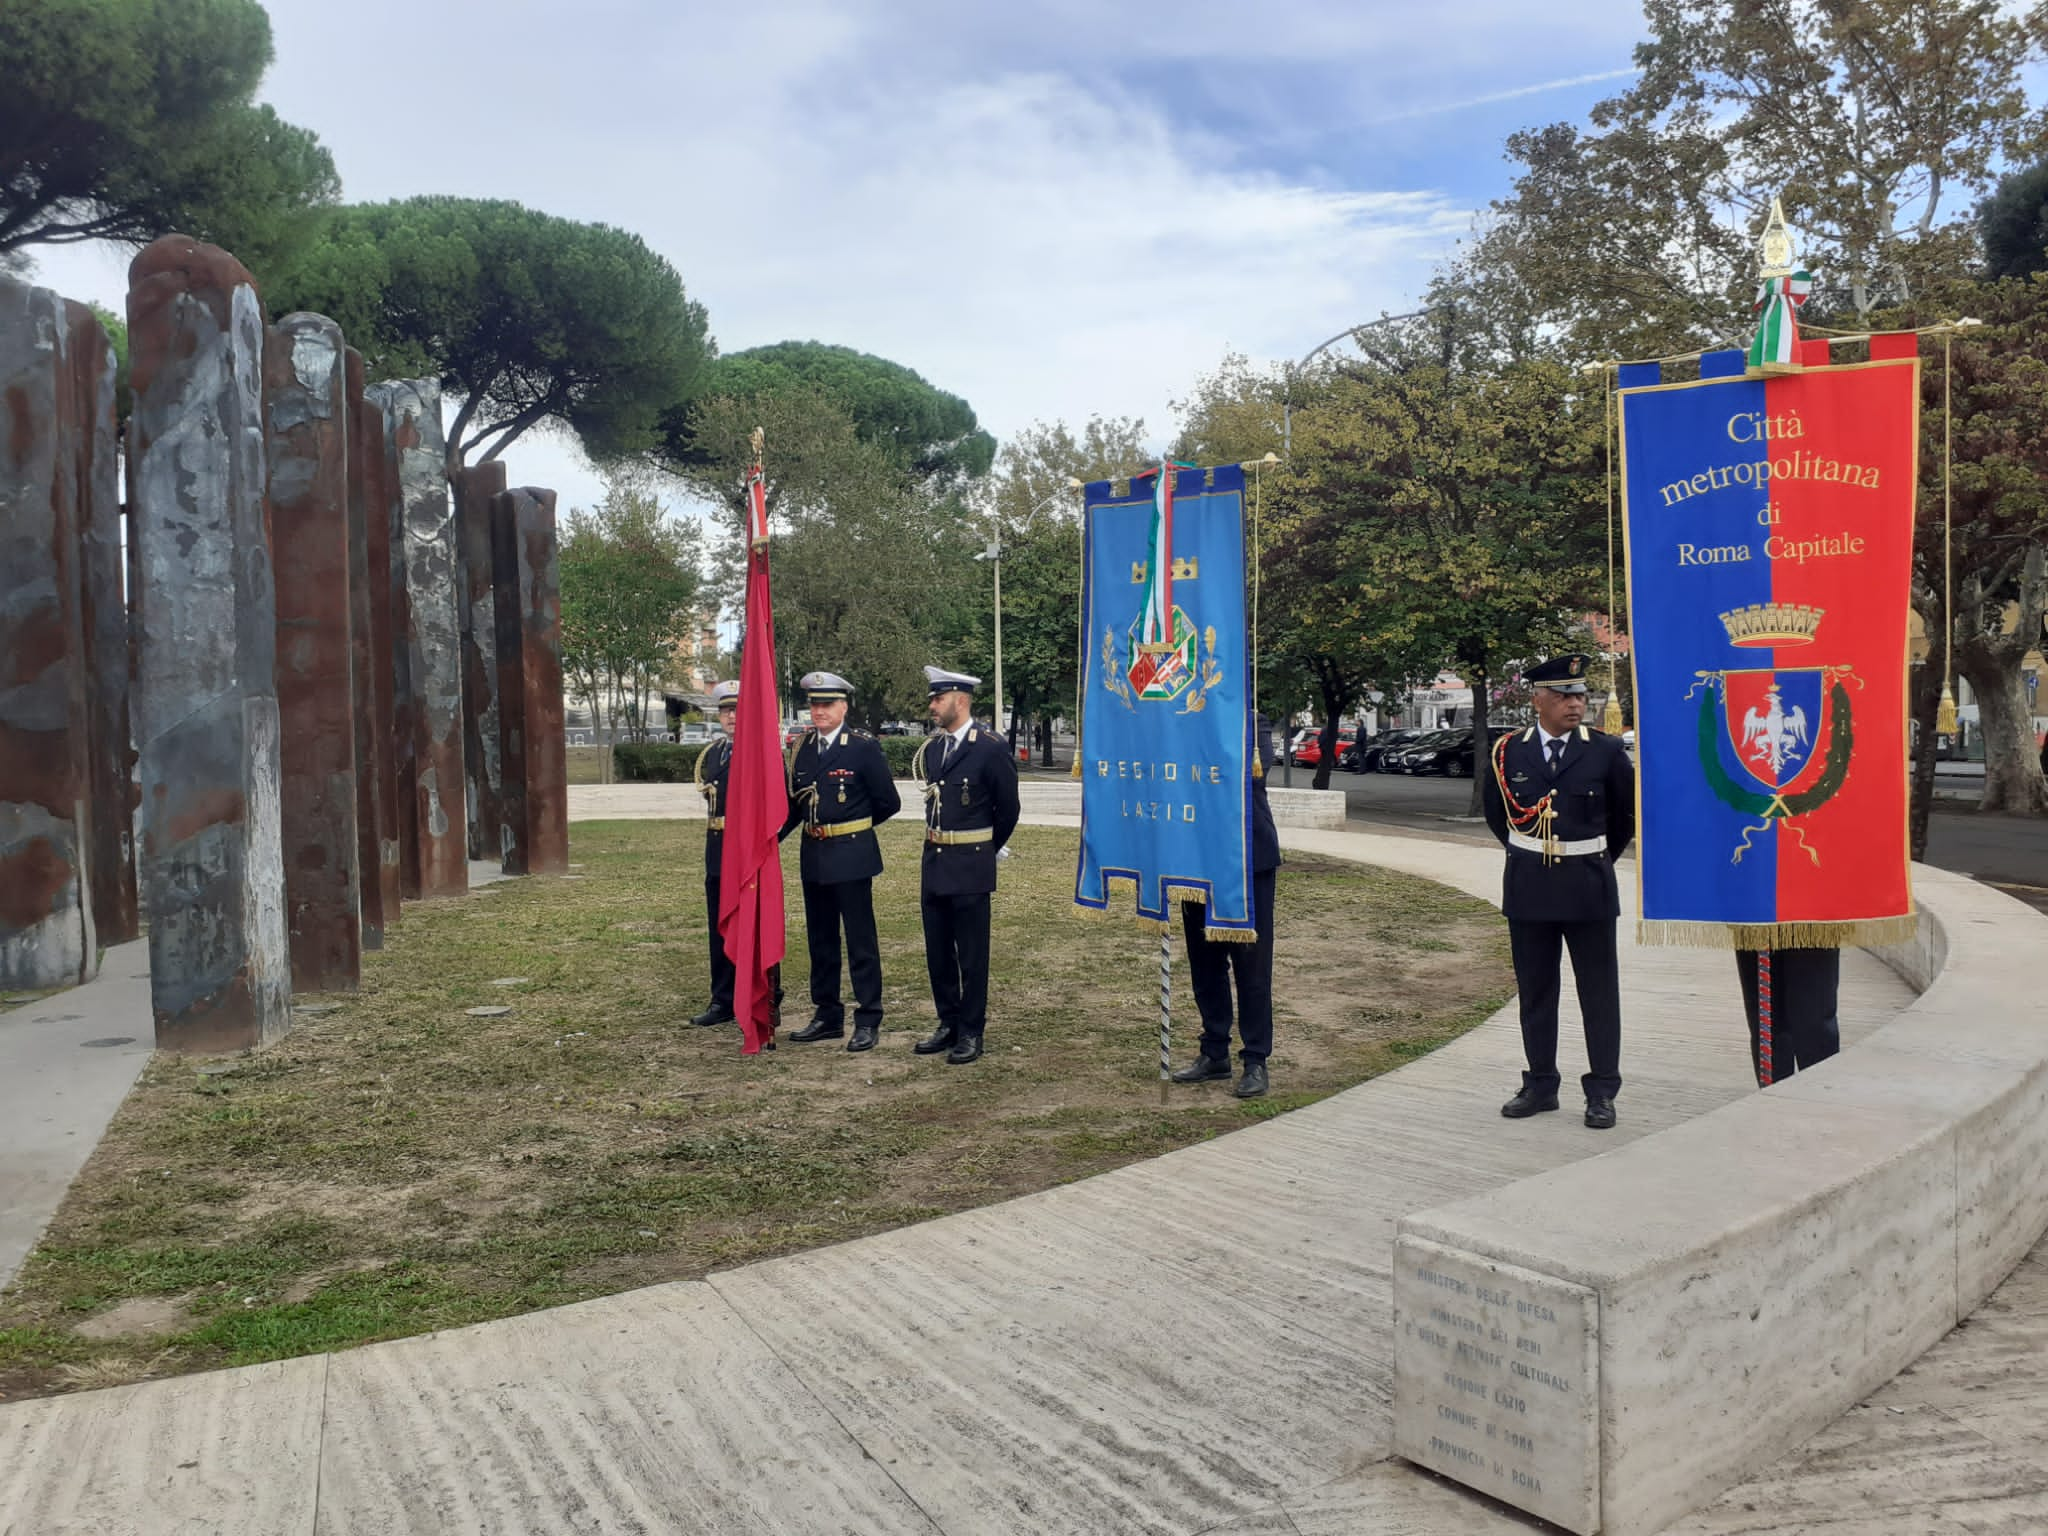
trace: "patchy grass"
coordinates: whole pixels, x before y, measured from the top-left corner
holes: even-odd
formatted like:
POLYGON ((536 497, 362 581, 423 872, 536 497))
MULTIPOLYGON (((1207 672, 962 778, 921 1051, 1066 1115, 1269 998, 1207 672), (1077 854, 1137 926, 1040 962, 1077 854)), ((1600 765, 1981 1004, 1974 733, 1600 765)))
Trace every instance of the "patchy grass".
MULTIPOLYGON (((0 1397, 69 1390, 200 1368, 270 1360, 484 1320, 743 1263, 1002 1199, 1156 1155, 1310 1103, 1432 1049, 1489 1015, 1513 990, 1503 928, 1486 904, 1392 873, 1295 855, 1279 877, 1274 1094, 1242 1104, 1217 1085, 1167 1090, 1156 1078, 1156 941, 1123 923, 1080 921, 1071 907, 1074 832, 1022 828, 996 900, 989 1056, 969 1069, 909 1052, 932 1024, 916 898, 914 826, 885 828, 887 873, 877 887, 888 1015, 879 1049, 856 1057, 831 1041, 742 1059, 734 1030, 688 1027, 707 994, 700 828, 684 822, 578 824, 578 878, 513 881, 461 900, 411 905, 366 967, 364 989, 262 1053, 214 1060, 155 1058, 0 1308, 0 1397), (512 1012, 478 1019, 464 1010, 498 1002, 512 1012)), ((808 1017, 791 843, 789 1028, 808 1017)), ((1186 1060, 1198 1032, 1183 984, 1177 987, 1176 1059, 1186 1060)))
POLYGON ((602 758, 610 751, 609 747, 571 745, 565 749, 566 769, 566 783, 572 785, 596 784, 602 782, 602 758))

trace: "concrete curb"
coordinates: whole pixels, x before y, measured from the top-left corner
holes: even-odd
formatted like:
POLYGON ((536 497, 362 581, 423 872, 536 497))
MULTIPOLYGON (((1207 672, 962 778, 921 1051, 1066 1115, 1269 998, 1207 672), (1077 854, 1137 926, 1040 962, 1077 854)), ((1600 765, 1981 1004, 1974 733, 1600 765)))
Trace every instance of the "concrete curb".
MULTIPOLYGON (((1505 1496, 1573 1530, 1629 1536, 1661 1530, 1835 1419, 1931 1347, 2000 1283, 2048 1227, 2048 1018, 2038 1006, 2015 1005, 2032 990, 2026 968, 2048 933, 2039 914, 1964 877, 1918 866, 1913 873, 1924 916, 1920 938, 1879 955, 1923 994, 1894 1020, 1823 1066, 1598 1157, 1403 1219, 1396 1238, 1397 1448, 1440 1470, 1456 1442, 1436 1434, 1428 1350, 1402 1358, 1400 1339, 1430 1315, 1430 1288, 1455 1285, 1466 1272, 1521 1275, 1485 1288, 1527 1302, 1554 1287, 1589 1293, 1590 1373, 1570 1396, 1585 1409, 1584 1444, 1538 1447, 1586 1474, 1583 1485, 1505 1496)), ((1505 1462, 1460 1479, 1484 1483, 1505 1462)), ((1569 1439, 1562 1415, 1548 1428, 1569 1439)))

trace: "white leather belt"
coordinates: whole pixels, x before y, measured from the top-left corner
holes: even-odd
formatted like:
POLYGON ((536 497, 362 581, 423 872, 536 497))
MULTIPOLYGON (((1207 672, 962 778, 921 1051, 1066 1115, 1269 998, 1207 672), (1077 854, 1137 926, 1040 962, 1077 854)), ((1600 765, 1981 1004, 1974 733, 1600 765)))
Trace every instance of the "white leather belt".
POLYGON ((1604 853, 1607 848, 1607 839, 1604 835, 1586 839, 1558 841, 1547 848, 1543 840, 1512 829, 1509 833, 1509 846, 1536 854, 1566 857, 1604 853))

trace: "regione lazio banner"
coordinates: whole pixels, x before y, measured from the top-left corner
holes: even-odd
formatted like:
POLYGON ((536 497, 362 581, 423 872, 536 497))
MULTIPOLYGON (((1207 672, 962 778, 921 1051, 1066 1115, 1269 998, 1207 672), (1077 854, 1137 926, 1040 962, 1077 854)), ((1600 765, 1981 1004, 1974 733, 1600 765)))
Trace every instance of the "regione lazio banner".
POLYGON ((1876 361, 1746 378, 1741 353, 1708 354, 1698 382, 1655 384, 1655 364, 1623 368, 1619 393, 1630 622, 1635 671, 1642 937, 1647 941, 1766 949, 1891 942, 1911 934, 1914 912, 1908 876, 1906 699, 1907 613, 1917 466, 1919 374, 1911 337, 1875 339, 1876 361))
POLYGON ((1075 900, 1082 908, 1107 913, 1115 891, 1134 887, 1138 920, 1164 924, 1175 900, 1193 894, 1206 901, 1208 935, 1223 940, 1255 938, 1249 888, 1252 735, 1245 600, 1244 474, 1234 465, 1211 470, 1177 469, 1163 498, 1157 473, 1135 477, 1121 496, 1105 480, 1086 487, 1083 614, 1082 831, 1075 900))

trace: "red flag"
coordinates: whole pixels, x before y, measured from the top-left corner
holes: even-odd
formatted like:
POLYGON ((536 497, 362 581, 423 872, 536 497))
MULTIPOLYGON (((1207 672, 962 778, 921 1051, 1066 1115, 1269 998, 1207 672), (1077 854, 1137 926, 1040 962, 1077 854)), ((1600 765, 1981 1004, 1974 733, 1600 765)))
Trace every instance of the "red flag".
POLYGON ((787 786, 781 744, 763 486, 758 460, 749 474, 749 569, 738 705, 724 807, 719 928, 735 971, 734 1008, 743 1033, 743 1054, 754 1054, 773 1040, 773 988, 769 970, 781 962, 785 952, 784 897, 778 835, 787 813, 787 786))

